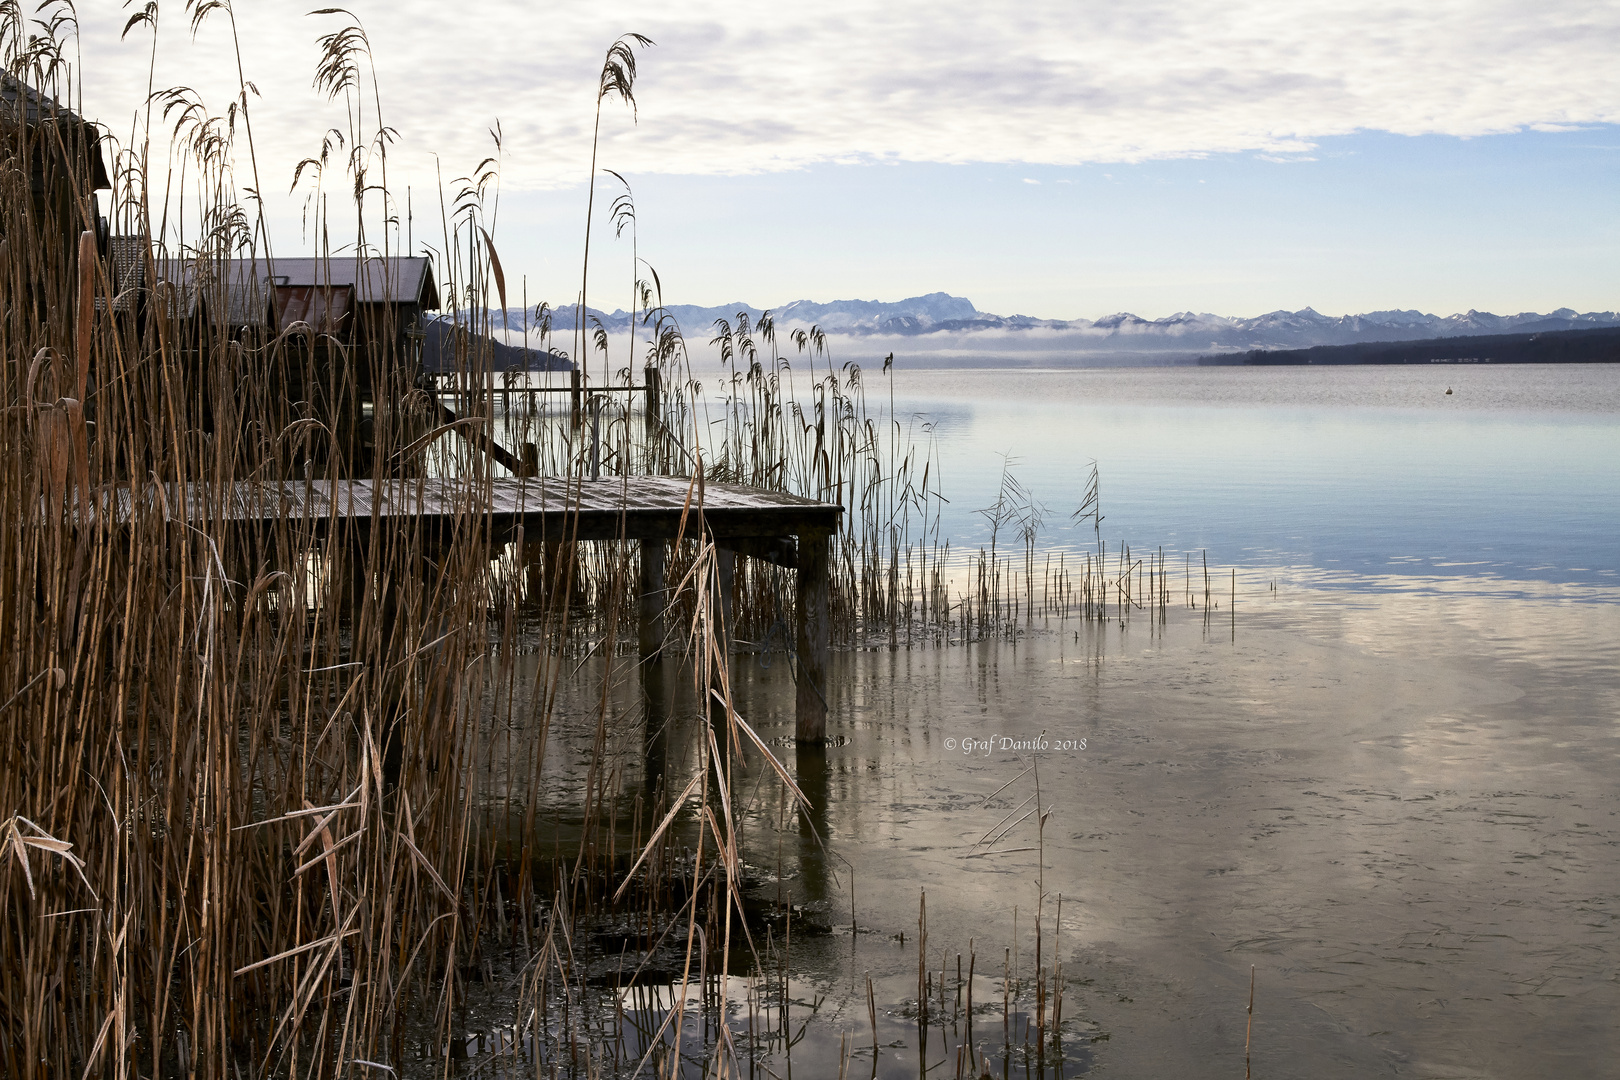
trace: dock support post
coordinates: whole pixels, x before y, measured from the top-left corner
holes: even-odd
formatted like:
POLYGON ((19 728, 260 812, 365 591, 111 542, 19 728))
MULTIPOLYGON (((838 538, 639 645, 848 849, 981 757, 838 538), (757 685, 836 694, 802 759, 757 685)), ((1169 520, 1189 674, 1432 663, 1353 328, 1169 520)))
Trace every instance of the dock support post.
POLYGON ((516 547, 521 582, 520 589, 526 603, 540 608, 547 586, 545 571, 546 567, 545 545, 530 538, 525 527, 519 525, 514 540, 516 547))
POLYGON ((582 389, 582 372, 576 368, 570 372, 570 413, 571 427, 577 430, 581 426, 583 398, 582 389))
POLYGON ((644 443, 643 454, 646 472, 650 475, 661 475, 665 470, 660 459, 658 434, 661 421, 661 382, 659 370, 654 364, 644 366, 644 443))
POLYGON ((732 632, 733 603, 736 555, 734 550, 717 546, 716 553, 718 582, 720 595, 722 634, 729 655, 732 632))
POLYGON ((798 663, 795 721, 795 739, 801 743, 821 743, 826 737, 826 679, 830 633, 829 532, 804 532, 798 536, 798 554, 796 631, 798 663))
MULTIPOLYGON (((736 553, 728 548, 716 547, 715 552, 718 611, 717 624, 723 662, 729 664, 733 631, 733 601, 736 553)), ((717 675, 712 684, 716 690, 721 686, 717 675)))
POLYGON ((638 635, 644 714, 643 751, 645 789, 650 801, 659 793, 667 762, 668 725, 670 717, 669 700, 665 684, 665 666, 661 653, 665 637, 666 583, 666 542, 662 539, 643 539, 640 544, 638 635))
POLYGON ((644 421, 645 431, 649 439, 656 435, 661 413, 661 395, 660 372, 656 366, 649 364, 644 367, 644 404, 645 412, 644 421))
POLYGON ((732 549, 716 547, 715 551, 719 652, 718 667, 710 671, 710 696, 709 709, 710 721, 725 762, 729 763, 733 739, 724 699, 731 687, 729 666, 733 633, 733 603, 736 554, 732 549))
POLYGON ((664 613, 666 604, 665 587, 665 542, 660 539, 646 539, 641 541, 640 554, 639 586, 640 590, 638 635, 640 659, 644 662, 655 659, 661 650, 665 636, 664 613))

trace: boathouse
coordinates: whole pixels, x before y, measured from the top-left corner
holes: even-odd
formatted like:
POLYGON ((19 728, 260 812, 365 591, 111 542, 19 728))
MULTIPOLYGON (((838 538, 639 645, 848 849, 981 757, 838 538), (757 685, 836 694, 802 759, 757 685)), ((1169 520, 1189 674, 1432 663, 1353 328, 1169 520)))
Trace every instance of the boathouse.
MULTIPOLYGON (((91 231, 103 248, 108 233, 94 192, 112 187, 104 164, 98 129, 71 110, 8 73, 0 72, 0 166, 0 200, 7 210, 0 218, 0 243, 16 251, 55 251, 61 258, 51 262, 63 268, 75 267, 80 234, 91 231)), ((57 302, 45 295, 41 302, 57 302)))

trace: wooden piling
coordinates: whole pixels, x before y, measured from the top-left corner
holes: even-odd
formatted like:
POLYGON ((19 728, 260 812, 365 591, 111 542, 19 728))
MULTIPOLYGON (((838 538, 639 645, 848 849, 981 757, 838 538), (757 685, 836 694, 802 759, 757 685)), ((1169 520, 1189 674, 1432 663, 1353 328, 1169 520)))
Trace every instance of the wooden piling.
POLYGON ((729 753, 730 742, 725 706, 719 695, 724 695, 723 678, 729 687, 729 661, 731 649, 736 552, 728 548, 716 547, 716 582, 719 607, 717 640, 720 647, 720 658, 718 663, 725 666, 725 670, 716 670, 711 673, 711 686, 710 713, 722 746, 729 753))
MULTIPOLYGON (((521 544, 527 595, 565 604, 583 599, 583 583, 577 570, 579 542, 635 539, 643 542, 639 610, 643 656, 654 655, 661 644, 667 593, 667 542, 691 534, 692 481, 680 477, 646 476, 550 484, 516 476, 490 478, 471 495, 476 512, 488 523, 488 542, 521 544)), ((797 570, 795 738, 809 745, 825 741, 831 620, 830 551, 842 511, 840 505, 730 484, 706 484, 701 521, 729 561, 739 554, 797 570)), ((339 555, 328 585, 331 601, 365 593, 363 577, 342 581, 346 564, 359 565, 359 554, 342 551, 346 544, 360 545, 358 523, 408 522, 451 544, 468 512, 468 492, 456 481, 432 478, 377 481, 237 481, 224 496, 203 485, 188 485, 169 513, 218 514, 231 527, 267 537, 290 521, 329 523, 339 533, 326 541, 339 555)), ((109 523, 116 527, 130 522, 135 506, 127 492, 108 499, 109 523)), ((726 602, 723 622, 729 641, 731 610, 726 602)), ((726 566, 724 592, 730 594, 731 566, 726 566)))
POLYGON ((826 736, 826 690, 830 629, 829 532, 805 531, 798 536, 798 557, 796 623, 798 666, 795 720, 795 739, 801 743, 822 743, 826 736))
POLYGON ((659 370, 656 366, 649 364, 644 369, 644 421, 645 433, 649 440, 656 436, 660 421, 661 403, 661 379, 659 370))
POLYGON ((731 638, 736 557, 736 551, 725 547, 717 547, 716 555, 721 617, 721 633, 728 646, 731 638))
POLYGON ((644 662, 658 658, 665 636, 664 613, 666 605, 665 588, 665 573, 666 557, 665 542, 660 539, 646 539, 641 542, 639 617, 638 635, 640 657, 644 662))

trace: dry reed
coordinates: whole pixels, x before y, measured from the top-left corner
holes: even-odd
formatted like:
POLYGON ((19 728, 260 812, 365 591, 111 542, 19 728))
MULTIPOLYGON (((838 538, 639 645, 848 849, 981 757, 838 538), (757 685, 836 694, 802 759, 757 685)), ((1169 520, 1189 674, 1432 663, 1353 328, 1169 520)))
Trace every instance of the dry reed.
MULTIPOLYGON (((744 559, 725 605, 721 552, 698 524, 669 550, 670 610, 707 725, 685 775, 651 773, 630 807, 608 743, 633 640, 637 545, 500 537, 483 508, 502 436, 530 471, 555 476, 673 474, 822 498, 848 508, 833 567, 833 627, 840 641, 948 641, 1016 632, 1020 618, 1119 615, 1166 598, 1163 556, 1143 587, 1141 559, 1047 561, 1035 603, 1035 504, 1011 484, 993 515, 1021 538, 1022 574, 990 546, 971 592, 950 597, 949 544, 939 535, 939 470, 926 433, 868 405, 863 371, 834 364, 819 330, 795 330, 786 356, 770 317, 717 324, 720 377, 699 378, 655 276, 635 282, 644 351, 588 391, 591 424, 498 382, 480 335, 456 336, 455 419, 407 362, 416 329, 398 302, 381 303, 352 341, 317 320, 283 327, 244 317, 276 256, 232 177, 243 154, 253 162, 247 79, 222 116, 184 90, 153 92, 146 119, 112 155, 110 201, 92 199, 95 145, 65 107, 76 95, 61 51, 72 9, 58 4, 35 35, 14 0, 0 0, 0 61, 46 96, 33 119, 21 105, 0 110, 0 446, 0 815, 0 1072, 13 1077, 316 1077, 404 1072, 409 1043, 435 1047, 426 1071, 445 1072, 466 1031, 465 1006, 512 953, 518 1012, 492 1045, 505 1058, 588 1077, 652 1066, 672 1076, 691 1053, 715 1070, 753 1067, 726 1018, 737 1001, 785 1054, 795 1042, 787 952, 794 932, 792 904, 745 912, 742 819, 732 771, 737 754, 757 755, 796 804, 805 796, 731 702, 729 644, 788 648, 792 591, 780 568, 744 559), (233 519, 233 499, 268 500, 272 481, 305 492, 358 479, 422 481, 447 479, 453 511, 441 527, 343 514, 286 515, 261 500, 252 529, 233 519), (582 797, 565 830, 547 817, 552 723, 587 660, 599 678, 582 797), (587 976, 604 971, 603 920, 635 963, 608 1008, 587 976), (164 172, 150 160, 154 121, 176 132, 179 157, 164 172), (740 990, 728 979, 741 956, 754 973, 740 990), (664 392, 635 397, 636 367, 664 392)), ((384 275, 405 250, 385 211, 388 136, 363 28, 333 10, 316 82, 347 107, 348 125, 299 166, 321 262, 384 275)), ((497 153, 442 195, 435 265, 451 323, 487 332, 508 299, 493 234, 497 153)), ((918 1021, 944 1023, 945 974, 927 968, 925 921, 919 943, 918 1021)), ((631 96, 630 44, 611 48, 598 99, 631 96)), ((1037 946, 1036 1043, 1057 1038, 1058 1013, 1037 946)), ((972 949, 965 993, 959 1066, 972 1065, 972 949)), ((148 3, 125 30, 157 33, 159 9, 148 3)), ((200 21, 229 8, 199 3, 186 12, 200 21)), ((875 1067, 878 1007, 868 985, 875 1067)))

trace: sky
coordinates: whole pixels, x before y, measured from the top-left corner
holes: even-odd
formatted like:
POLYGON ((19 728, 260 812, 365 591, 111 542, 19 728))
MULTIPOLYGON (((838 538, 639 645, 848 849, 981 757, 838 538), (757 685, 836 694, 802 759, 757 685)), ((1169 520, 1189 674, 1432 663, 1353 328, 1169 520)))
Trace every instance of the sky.
MULTIPOLYGON (((124 27, 139 5, 83 0, 78 51, 84 110, 126 144, 141 142, 147 88, 183 87, 222 114, 246 77, 257 173, 278 253, 310 253, 305 211, 314 171, 289 192, 298 161, 319 155, 327 131, 376 130, 378 105, 391 137, 387 170, 407 241, 443 248, 440 185, 448 202, 488 157, 498 162, 482 211, 508 279, 510 300, 569 302, 579 292, 598 77, 608 45, 629 31, 655 42, 636 47, 635 109, 612 97, 602 103, 596 165, 627 180, 636 209, 635 252, 657 271, 668 303, 780 305, 795 299, 897 299, 937 290, 968 297, 984 312, 1087 319, 1124 310, 1152 319, 1188 309, 1240 316, 1311 306, 1329 315, 1407 307, 1431 312, 1620 309, 1620 4, 1585 2, 1277 3, 1273 0, 1160 3, 827 2, 814 5, 616 0, 554 4, 351 0, 347 14, 310 14, 308 4, 246 0, 209 12, 194 33, 184 4, 163 0, 152 23, 124 27), (358 95, 329 98, 313 86, 322 35, 359 25, 369 46, 358 95)), ((627 306, 633 265, 629 234, 616 240, 606 214, 622 183, 598 171, 589 287, 593 306, 627 306)), ((328 199, 344 194, 342 151, 321 180, 328 199)), ((237 186, 255 187, 243 136, 236 137, 237 186)))

